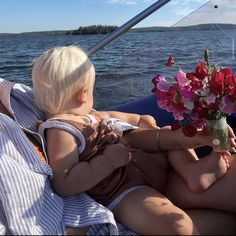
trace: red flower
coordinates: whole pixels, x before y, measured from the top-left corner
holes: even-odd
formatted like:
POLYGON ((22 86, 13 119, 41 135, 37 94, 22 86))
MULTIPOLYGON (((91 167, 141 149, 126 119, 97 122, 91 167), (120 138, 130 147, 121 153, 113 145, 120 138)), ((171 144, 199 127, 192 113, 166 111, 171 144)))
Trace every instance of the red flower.
POLYGON ((171 56, 169 56, 169 57, 166 64, 167 67, 171 67, 174 66, 175 62, 173 57, 171 56))
POLYGON ((195 73, 193 72, 189 72, 191 73, 186 73, 186 77, 191 81, 191 85, 195 90, 202 89, 203 85, 202 80, 201 80, 197 78, 195 73))
POLYGON ((184 126, 182 130, 184 131, 182 132, 186 135, 184 136, 191 137, 192 137, 196 135, 197 133, 197 128, 194 126, 190 124, 191 125, 184 126))
POLYGON ((171 130, 175 131, 176 130, 180 128, 182 126, 178 123, 174 123, 176 124, 171 124, 171 130))
POLYGON ((224 90, 224 74, 220 71, 216 72, 212 72, 211 76, 211 80, 209 82, 211 94, 212 93, 216 95, 223 94, 224 90))
POLYGON ((200 104, 198 101, 197 103, 196 101, 195 106, 192 111, 192 116, 197 117, 195 118, 201 119, 206 117, 207 109, 208 108, 201 106, 204 104, 200 104))
POLYGON ((200 61, 198 65, 195 69, 195 73, 198 78, 203 79, 210 74, 209 73, 209 72, 205 62, 200 61))
POLYGON ((224 75, 227 79, 228 76, 232 77, 230 76, 233 76, 233 72, 232 69, 228 68, 221 68, 220 70, 224 75))
POLYGON ((236 78, 233 73, 233 71, 229 68, 224 68, 219 71, 223 74, 224 74, 224 94, 231 95, 235 95, 236 89, 236 78))

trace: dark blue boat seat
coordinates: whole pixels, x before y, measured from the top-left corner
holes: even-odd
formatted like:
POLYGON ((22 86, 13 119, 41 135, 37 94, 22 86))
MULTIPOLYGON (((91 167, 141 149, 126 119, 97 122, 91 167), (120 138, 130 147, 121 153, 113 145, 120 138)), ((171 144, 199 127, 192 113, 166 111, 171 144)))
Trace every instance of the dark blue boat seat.
MULTIPOLYGON (((151 115, 156 119, 158 126, 162 127, 163 126, 169 125, 176 122, 173 117, 172 113, 170 113, 166 111, 159 108, 157 104, 155 95, 153 93, 152 95, 146 96, 136 100, 123 104, 113 107, 110 109, 113 110, 127 112, 140 114, 143 115, 147 114, 151 115)), ((205 146, 207 147, 203 147, 196 149, 196 151, 199 157, 209 154, 212 150, 212 149, 213 148, 205 146)), ((234 130, 236 134, 236 114, 233 114, 229 116, 228 115, 227 120, 229 125, 234 129, 234 130)))

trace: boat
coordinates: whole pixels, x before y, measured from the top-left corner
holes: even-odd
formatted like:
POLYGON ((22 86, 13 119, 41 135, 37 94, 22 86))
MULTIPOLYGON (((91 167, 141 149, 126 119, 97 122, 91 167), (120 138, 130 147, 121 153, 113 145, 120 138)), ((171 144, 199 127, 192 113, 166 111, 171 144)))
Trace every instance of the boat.
MULTIPOLYGON (((153 94, 147 96, 139 98, 137 100, 118 105, 111 108, 113 110, 121 111, 140 114, 147 114, 152 116, 156 119, 158 126, 165 126, 175 122, 174 118, 171 113, 167 112, 163 110, 158 107, 155 95, 153 94)), ((159 0, 150 7, 141 13, 119 28, 111 34, 106 37, 101 41, 95 45, 90 48, 87 53, 90 56, 115 39, 125 32, 134 25, 170 1, 171 0, 159 0)), ((228 118, 229 123, 234 129, 236 132, 236 115, 232 114, 228 118)), ((204 147, 198 150, 198 155, 205 155, 206 152, 209 152, 209 147, 204 147)))

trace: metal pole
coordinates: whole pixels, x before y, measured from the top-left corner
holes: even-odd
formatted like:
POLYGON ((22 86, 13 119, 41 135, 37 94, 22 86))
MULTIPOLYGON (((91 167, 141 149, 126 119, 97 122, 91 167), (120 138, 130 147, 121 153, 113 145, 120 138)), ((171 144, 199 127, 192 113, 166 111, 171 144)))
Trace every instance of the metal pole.
POLYGON ((160 0, 158 1, 134 17, 126 23, 121 26, 114 31, 110 34, 94 45, 88 49, 87 54, 89 56, 90 56, 99 50, 112 41, 118 37, 132 27, 151 14, 172 0, 160 0))
POLYGON ((233 61, 235 58, 234 51, 235 51, 234 47, 235 45, 233 37, 232 40, 232 57, 233 61))

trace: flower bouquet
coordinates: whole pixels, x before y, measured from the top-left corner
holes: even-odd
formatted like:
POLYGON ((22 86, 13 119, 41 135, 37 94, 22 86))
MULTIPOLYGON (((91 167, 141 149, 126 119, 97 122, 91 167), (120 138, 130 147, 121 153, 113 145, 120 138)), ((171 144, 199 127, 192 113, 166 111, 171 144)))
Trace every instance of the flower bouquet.
MULTIPOLYGON (((200 61, 193 71, 186 73, 179 68, 178 72, 174 76, 174 83, 170 84, 167 81, 164 74, 157 74, 152 81, 154 87, 152 91, 156 94, 157 102, 160 108, 173 113, 174 119, 180 122, 172 125, 172 129, 182 128, 185 135, 191 137, 195 135, 197 131, 203 129, 206 125, 216 141, 221 143, 213 149, 218 152, 223 152, 229 150, 229 146, 228 129, 226 120, 226 116, 236 112, 236 77, 231 68, 225 68, 211 64, 209 58, 208 50, 205 50, 204 55, 204 60, 200 61)), ((166 66, 173 67, 176 65, 173 57, 169 56, 166 66)))

